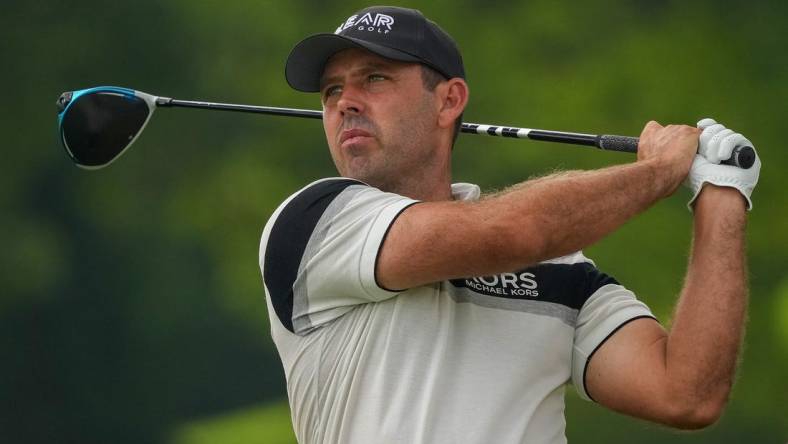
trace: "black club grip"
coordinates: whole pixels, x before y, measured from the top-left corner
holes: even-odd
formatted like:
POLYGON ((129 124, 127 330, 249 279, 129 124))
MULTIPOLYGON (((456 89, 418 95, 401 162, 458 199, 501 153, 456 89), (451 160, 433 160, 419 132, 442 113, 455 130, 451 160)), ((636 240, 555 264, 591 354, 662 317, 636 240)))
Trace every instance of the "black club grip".
POLYGON ((602 135, 598 137, 598 141, 597 146, 602 149, 607 150, 636 153, 637 151, 639 139, 635 137, 612 135, 602 135))
MULTIPOLYGON (((639 139, 635 137, 612 135, 603 135, 598 136, 597 145, 600 149, 625 152, 637 152, 637 148, 639 139)), ((727 165, 736 166, 745 169, 749 169, 754 163, 756 157, 754 149, 749 146, 742 146, 734 148, 730 158, 722 161, 721 163, 727 165)))

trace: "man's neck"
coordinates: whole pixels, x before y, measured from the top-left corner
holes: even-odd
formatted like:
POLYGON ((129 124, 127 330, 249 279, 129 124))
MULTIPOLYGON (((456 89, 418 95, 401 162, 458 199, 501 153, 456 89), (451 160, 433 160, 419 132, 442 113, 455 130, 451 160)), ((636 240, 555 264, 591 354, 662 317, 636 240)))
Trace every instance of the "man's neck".
POLYGON ((389 189, 383 191, 389 191, 414 199, 427 202, 433 201, 445 201, 453 199, 451 189, 451 169, 450 158, 446 158, 445 162, 439 162, 439 164, 433 164, 431 168, 426 168, 419 171, 411 171, 401 177, 394 183, 389 185, 389 189))

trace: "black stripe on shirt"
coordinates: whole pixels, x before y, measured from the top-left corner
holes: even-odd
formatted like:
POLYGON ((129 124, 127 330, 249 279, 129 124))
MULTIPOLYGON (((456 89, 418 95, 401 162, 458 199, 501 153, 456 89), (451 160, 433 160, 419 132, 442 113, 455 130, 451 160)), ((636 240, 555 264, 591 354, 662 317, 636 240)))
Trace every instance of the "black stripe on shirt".
POLYGON ((600 271, 591 263, 563 264, 545 263, 526 268, 513 273, 503 273, 498 275, 474 278, 456 279, 449 281, 456 287, 467 288, 477 293, 495 297, 530 300, 555 303, 577 310, 581 309, 587 300, 601 287, 608 284, 619 284, 614 278, 600 271))
POLYGON ((294 332, 292 316, 293 306, 293 288, 306 247, 319 220, 332 201, 350 185, 365 185, 361 182, 349 179, 336 179, 318 182, 303 191, 290 201, 280 213, 271 230, 265 250, 264 267, 264 279, 270 295, 272 304, 280 321, 289 331, 294 332))

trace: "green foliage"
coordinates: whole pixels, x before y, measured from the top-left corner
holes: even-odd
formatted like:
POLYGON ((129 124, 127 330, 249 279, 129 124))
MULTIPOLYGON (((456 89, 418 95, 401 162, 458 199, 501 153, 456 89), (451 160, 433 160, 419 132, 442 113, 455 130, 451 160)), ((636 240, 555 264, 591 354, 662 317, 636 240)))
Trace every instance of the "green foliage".
POLYGON ((775 294, 775 301, 773 313, 773 318, 771 321, 775 327, 780 345, 780 350, 788 355, 788 279, 780 285, 775 294))
POLYGON ((250 408, 225 414, 218 417, 191 423, 181 426, 176 430, 170 442, 172 444, 247 444, 254 443, 277 444, 290 444, 296 442, 290 423, 289 410, 285 401, 280 403, 261 407, 250 408))
MULTIPOLYGON (((0 243, 4 248, 0 279, 0 327, 4 365, 0 367, 0 434, 5 442, 244 442, 290 440, 286 409, 253 408, 224 420, 199 420, 280 399, 285 395, 283 371, 270 339, 257 259, 259 237, 266 219, 286 196, 314 179, 335 174, 318 121, 161 109, 131 151, 107 169, 89 173, 72 167, 56 142, 54 101, 61 92, 109 83, 173 97, 312 108, 320 107, 316 96, 290 91, 283 78, 283 63, 292 45, 307 34, 331 30, 349 14, 367 4, 359 1, 121 2, 26 2, 4 1, 0 22, 4 33, 2 82, 5 100, 0 115, 5 158, 0 167, 0 243)), ((783 442, 788 434, 785 406, 788 402, 788 294, 785 271, 788 260, 788 216, 781 163, 788 158, 781 135, 788 101, 787 8, 785 2, 640 1, 443 1, 396 3, 419 8, 453 34, 463 50, 472 93, 466 121, 585 132, 637 135, 646 121, 691 123, 710 115, 749 136, 765 161, 750 218, 751 316, 740 374, 725 418, 709 431, 681 435, 623 417, 568 396, 568 438, 581 442, 740 442, 783 442)), ((683 277, 691 226, 685 191, 679 191, 586 252, 598 265, 637 292, 667 323, 683 277)), ((632 156, 535 142, 461 136, 455 149, 455 180, 480 183, 484 189, 500 188, 555 169, 586 169, 633 161, 632 156)))

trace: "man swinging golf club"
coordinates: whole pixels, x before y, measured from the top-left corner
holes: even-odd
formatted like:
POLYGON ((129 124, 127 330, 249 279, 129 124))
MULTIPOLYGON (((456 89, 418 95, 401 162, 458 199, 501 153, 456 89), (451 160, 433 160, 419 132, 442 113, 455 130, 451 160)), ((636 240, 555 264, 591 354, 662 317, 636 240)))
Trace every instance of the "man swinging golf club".
POLYGON ((496 195, 481 196, 478 186, 451 182, 451 155, 456 128, 469 97, 461 56, 452 38, 416 10, 371 6, 352 15, 332 34, 317 34, 298 43, 287 60, 286 79, 295 90, 320 93, 328 147, 341 177, 318 180, 290 196, 272 215, 262 234, 260 257, 273 338, 283 362, 296 437, 305 443, 565 443, 564 389, 570 381, 581 396, 618 412, 680 428, 701 428, 720 418, 733 380, 746 310, 745 216, 761 165, 758 158, 749 170, 719 164, 736 145, 750 144, 744 137, 707 118, 695 127, 649 123, 643 128, 636 162, 592 171, 566 172, 524 182, 496 195), (659 200, 673 194, 684 181, 691 189, 695 227, 692 253, 670 331, 663 328, 644 303, 580 252, 659 200))

